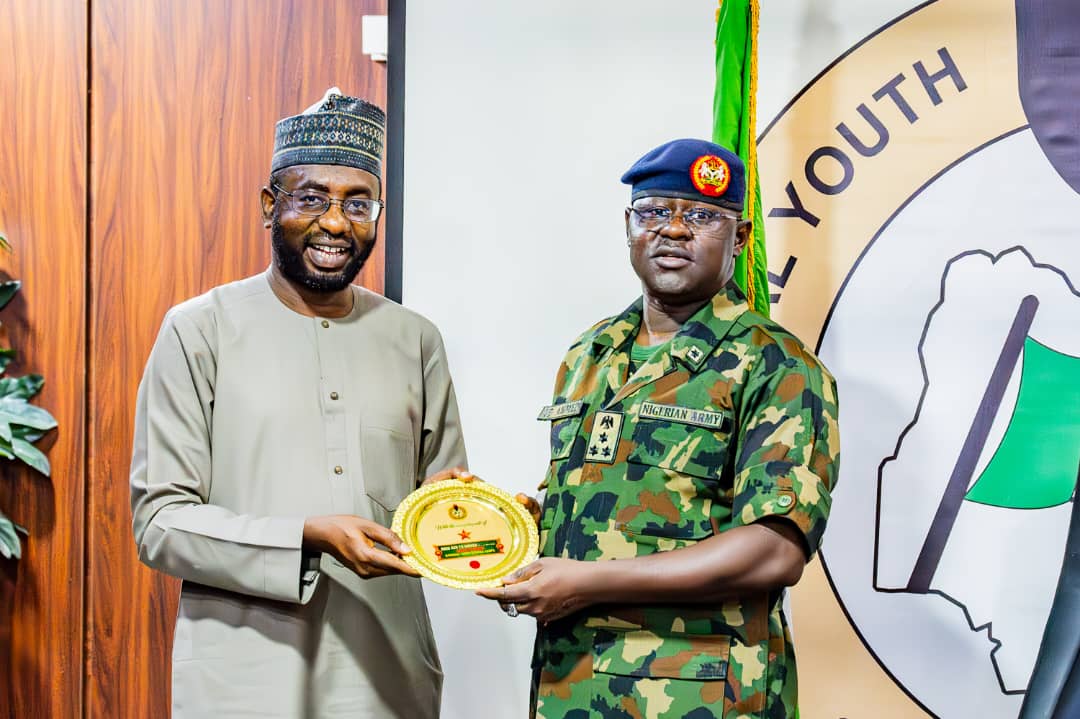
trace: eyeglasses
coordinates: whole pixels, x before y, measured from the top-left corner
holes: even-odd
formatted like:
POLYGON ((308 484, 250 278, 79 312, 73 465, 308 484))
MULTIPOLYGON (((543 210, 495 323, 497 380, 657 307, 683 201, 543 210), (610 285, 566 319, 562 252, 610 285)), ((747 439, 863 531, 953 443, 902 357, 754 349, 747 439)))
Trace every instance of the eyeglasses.
POLYGON ((336 204, 340 206, 345 217, 353 222, 362 223, 371 223, 377 220, 384 204, 382 201, 365 198, 355 197, 338 200, 321 191, 310 189, 302 189, 291 192, 283 188, 278 184, 271 182, 271 187, 280 192, 289 198, 288 204, 292 210, 300 214, 316 217, 320 216, 330 209, 331 204, 336 204))
MULTIPOLYGON (((738 221, 741 217, 699 208, 692 208, 681 213, 682 220, 686 226, 692 230, 712 231, 718 228, 724 219, 738 221)), ((628 208, 637 218, 640 225, 646 229, 656 231, 665 225, 670 224, 679 214, 669 208, 662 206, 649 206, 640 208, 632 207, 628 208)))

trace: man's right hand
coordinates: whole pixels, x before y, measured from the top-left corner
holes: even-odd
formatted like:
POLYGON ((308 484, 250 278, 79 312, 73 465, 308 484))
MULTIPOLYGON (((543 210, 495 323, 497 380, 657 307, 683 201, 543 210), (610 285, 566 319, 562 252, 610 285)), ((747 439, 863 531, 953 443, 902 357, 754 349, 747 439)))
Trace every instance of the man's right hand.
POLYGON ((474 481, 481 480, 466 469, 456 465, 455 467, 441 471, 428 477, 423 481, 421 486, 425 486, 432 483, 454 479, 467 483, 474 481))
POLYGON ((418 578, 419 573, 402 560, 401 556, 412 551, 400 538, 389 529, 367 519, 351 515, 330 515, 305 518, 303 533, 303 549, 328 553, 359 576, 366 579, 394 574, 402 574, 418 578), (377 547, 376 543, 383 545, 386 549, 377 547))

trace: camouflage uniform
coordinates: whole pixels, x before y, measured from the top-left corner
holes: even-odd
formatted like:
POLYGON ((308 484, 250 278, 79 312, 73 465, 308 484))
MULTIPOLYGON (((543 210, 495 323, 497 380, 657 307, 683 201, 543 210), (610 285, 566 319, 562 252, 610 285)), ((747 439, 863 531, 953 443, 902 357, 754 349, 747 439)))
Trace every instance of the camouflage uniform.
MULTIPOLYGON (((595 325, 569 348, 558 373, 553 404, 539 418, 551 422, 551 464, 542 488, 547 490, 541 525, 542 555, 590 561, 636 557, 684 547, 726 530, 770 516, 786 517, 800 530, 811 555, 818 548, 829 510, 839 456, 836 391, 833 378, 801 341, 771 321, 749 310, 742 293, 731 283, 684 324, 667 349, 658 352, 628 379, 629 352, 642 320, 641 299, 618 316, 595 325)), ((548 719, 679 718, 794 717, 796 679, 791 640, 777 590, 714 604, 597 606, 540 628, 534 658, 533 702, 536 715, 548 719)))

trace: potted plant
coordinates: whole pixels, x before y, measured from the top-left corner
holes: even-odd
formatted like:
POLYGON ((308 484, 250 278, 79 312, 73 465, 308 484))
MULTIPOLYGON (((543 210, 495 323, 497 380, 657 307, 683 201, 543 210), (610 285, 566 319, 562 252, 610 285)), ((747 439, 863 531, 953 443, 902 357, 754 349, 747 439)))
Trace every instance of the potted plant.
MULTIPOLYGON (((40 392, 44 382, 44 377, 34 374, 14 376, 7 375, 7 368, 17 354, 13 348, 0 348, 0 458, 21 461, 47 477, 51 474, 49 459, 33 444, 58 424, 49 412, 30 403, 31 399, 40 392)), ((25 534, 25 530, 14 523, 0 510, 0 556, 17 559, 21 557, 21 545, 19 533, 25 534)), ((21 283, 16 280, 0 281, 0 311, 8 304, 20 289, 21 283)), ((10 250, 10 246, 5 236, 0 233, 0 249, 10 250)))

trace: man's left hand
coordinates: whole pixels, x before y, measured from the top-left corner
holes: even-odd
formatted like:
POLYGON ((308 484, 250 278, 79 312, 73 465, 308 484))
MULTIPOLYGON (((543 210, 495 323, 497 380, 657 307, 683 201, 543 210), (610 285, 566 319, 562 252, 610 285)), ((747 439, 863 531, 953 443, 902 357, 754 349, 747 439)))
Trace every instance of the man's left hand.
POLYGON ((479 596, 498 601, 504 610, 512 604, 517 612, 531 615, 543 624, 565 617, 593 603, 589 596, 591 587, 596 575, 596 563, 550 557, 537 560, 503 579, 504 586, 477 590, 479 596))

